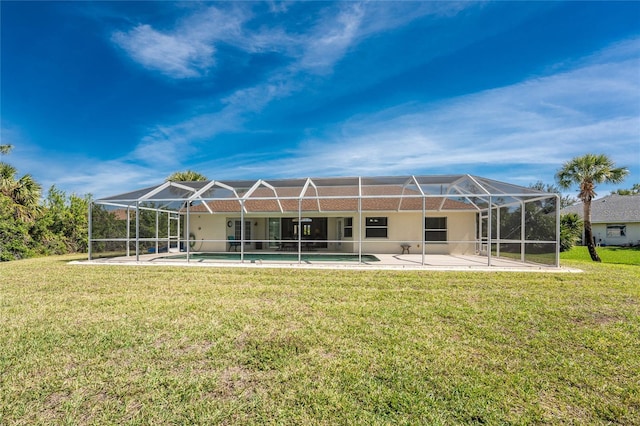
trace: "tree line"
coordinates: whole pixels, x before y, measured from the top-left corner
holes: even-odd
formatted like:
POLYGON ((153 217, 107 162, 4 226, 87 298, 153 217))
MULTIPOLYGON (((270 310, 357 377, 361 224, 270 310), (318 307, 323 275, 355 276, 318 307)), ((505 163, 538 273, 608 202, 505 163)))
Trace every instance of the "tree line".
MULTIPOLYGON (((91 196, 68 195, 53 185, 42 198, 42 187, 28 174, 19 177, 16 169, 8 163, 0 160, 0 261, 6 261, 41 255, 61 254, 87 251, 88 229, 88 208, 91 196)), ((10 153, 13 147, 9 145, 0 145, 0 157, 10 153)))

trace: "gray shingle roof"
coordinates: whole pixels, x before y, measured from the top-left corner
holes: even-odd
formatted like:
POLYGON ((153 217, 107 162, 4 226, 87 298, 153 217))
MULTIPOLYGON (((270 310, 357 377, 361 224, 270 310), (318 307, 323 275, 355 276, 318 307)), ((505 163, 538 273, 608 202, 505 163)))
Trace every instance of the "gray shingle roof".
MULTIPOLYGON (((592 223, 631 222, 640 222, 640 194, 636 195, 619 195, 615 194, 591 201, 592 223)), ((583 202, 575 205, 567 207, 560 212, 564 213, 577 213, 581 218, 583 215, 583 202)))

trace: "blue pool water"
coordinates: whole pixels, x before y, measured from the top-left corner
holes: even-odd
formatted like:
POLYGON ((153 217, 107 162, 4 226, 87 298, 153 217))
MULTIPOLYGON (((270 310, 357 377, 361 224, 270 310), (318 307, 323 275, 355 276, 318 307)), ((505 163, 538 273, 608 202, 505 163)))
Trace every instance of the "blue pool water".
MULTIPOLYGON (((358 262, 358 255, 349 253, 341 254, 302 253, 301 257, 301 261, 306 262, 358 262)), ((294 262, 298 261, 298 253, 260 253, 250 252, 244 254, 244 261, 273 261, 294 262)), ((190 260, 232 260, 241 261, 241 253, 227 253, 198 253, 190 254, 190 260)), ((362 262, 376 262, 380 260, 373 255, 362 255, 362 262)), ((187 255, 183 253, 175 255, 165 256, 159 259, 187 259, 187 255)))

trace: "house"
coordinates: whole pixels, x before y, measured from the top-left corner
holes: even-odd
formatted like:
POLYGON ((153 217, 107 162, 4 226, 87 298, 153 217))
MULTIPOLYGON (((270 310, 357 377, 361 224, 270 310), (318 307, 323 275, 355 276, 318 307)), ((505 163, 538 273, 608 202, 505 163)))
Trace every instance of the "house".
MULTIPOLYGON (((592 231, 596 244, 605 245, 621 246, 640 245, 640 194, 632 195, 623 195, 613 194, 597 199, 591 201, 591 211, 592 231)), ((582 203, 563 208, 561 213, 576 213, 582 218, 584 218, 583 203, 582 203)))
MULTIPOLYGON (((137 256, 148 246, 163 244, 189 252, 262 251, 314 251, 338 253, 422 254, 423 258, 429 254, 505 256, 519 260, 558 264, 558 195, 471 175, 439 175, 432 176, 350 177, 254 180, 213 180, 201 182, 165 182, 155 186, 93 201, 91 208, 98 212, 109 210, 127 220, 128 226, 94 226, 90 229, 112 229, 111 234, 89 235, 90 242, 123 241, 128 252, 134 246, 137 256)), ((92 216, 104 218, 104 213, 92 216)))

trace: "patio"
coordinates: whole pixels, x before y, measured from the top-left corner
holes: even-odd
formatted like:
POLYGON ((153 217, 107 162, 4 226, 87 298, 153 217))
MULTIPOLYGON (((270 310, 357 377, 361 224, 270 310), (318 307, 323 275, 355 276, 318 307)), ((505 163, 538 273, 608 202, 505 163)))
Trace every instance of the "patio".
POLYGON ((213 260, 198 258, 198 253, 193 253, 189 259, 183 258, 175 258, 169 253, 139 255, 139 259, 133 256, 121 256, 71 262, 75 264, 96 265, 162 266, 210 267, 277 268, 373 270, 435 271, 536 272, 583 272, 577 269, 530 263, 524 263, 513 259, 499 258, 494 259, 489 267, 486 256, 474 255, 427 255, 424 260, 420 254, 373 254, 379 261, 365 261, 360 263, 351 261, 324 261, 304 260, 300 261, 282 260, 269 260, 255 259, 242 262, 235 260, 213 260))

